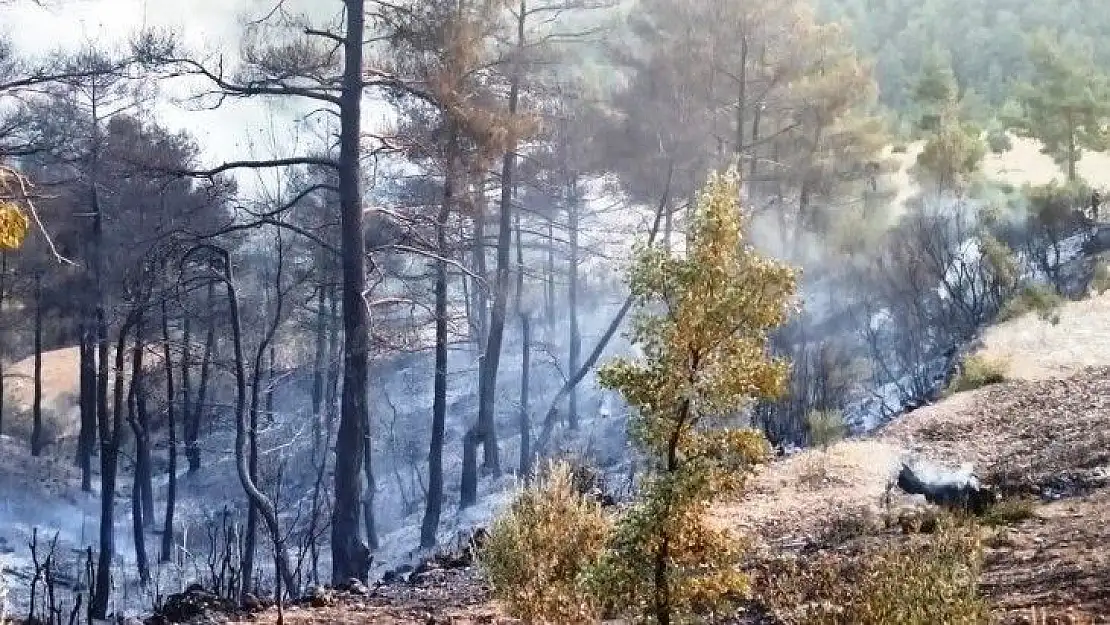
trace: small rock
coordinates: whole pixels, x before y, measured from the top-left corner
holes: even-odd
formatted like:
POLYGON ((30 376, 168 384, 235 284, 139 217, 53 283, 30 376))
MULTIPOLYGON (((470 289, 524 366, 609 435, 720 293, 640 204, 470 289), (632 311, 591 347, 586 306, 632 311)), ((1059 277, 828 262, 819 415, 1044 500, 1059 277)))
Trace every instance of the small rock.
POLYGON ((263 607, 262 603, 253 593, 244 593, 242 602, 243 606, 247 611, 252 612, 260 611, 263 607))
POLYGON ((350 578, 347 583, 346 588, 351 594, 363 596, 368 594, 369 592, 368 588, 359 580, 354 578, 350 578))

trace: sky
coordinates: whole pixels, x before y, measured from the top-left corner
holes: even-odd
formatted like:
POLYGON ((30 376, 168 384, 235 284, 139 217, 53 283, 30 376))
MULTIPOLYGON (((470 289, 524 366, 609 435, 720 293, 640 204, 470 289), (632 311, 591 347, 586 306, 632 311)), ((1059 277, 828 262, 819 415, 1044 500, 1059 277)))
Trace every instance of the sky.
MULTIPOLYGON (((270 12, 277 0, 45 0, 40 7, 29 0, 17 0, 0 6, 0 24, 22 54, 33 56, 45 54, 60 48, 72 49, 90 42, 110 46, 122 46, 135 31, 145 26, 167 28, 180 35, 190 49, 231 59, 235 58, 244 18, 258 18, 270 12)), ((301 122, 308 107, 294 108, 289 105, 258 100, 228 100, 218 111, 192 111, 179 100, 191 89, 186 84, 161 85, 155 116, 165 125, 175 130, 186 129, 196 138, 202 150, 202 158, 210 164, 245 158, 267 158, 277 154, 290 155, 300 149, 310 149, 319 144, 319 123, 301 122)), ((276 178, 272 173, 261 188, 256 176, 239 176, 242 189, 251 195, 271 186, 276 178)), ((286 0, 287 6, 298 4, 329 12, 340 7, 338 0, 286 0)))

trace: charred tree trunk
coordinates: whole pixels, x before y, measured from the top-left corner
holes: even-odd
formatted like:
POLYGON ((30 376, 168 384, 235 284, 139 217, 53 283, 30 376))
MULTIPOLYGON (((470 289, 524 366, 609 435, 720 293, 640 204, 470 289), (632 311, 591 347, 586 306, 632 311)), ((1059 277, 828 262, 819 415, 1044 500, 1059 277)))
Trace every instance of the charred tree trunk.
MULTIPOLYGON (((199 424, 194 418, 197 413, 193 408, 192 395, 192 376, 191 372, 192 362, 192 318, 187 308, 182 315, 182 337, 181 380, 182 394, 181 403, 182 407, 185 453, 188 461, 190 474, 196 473, 201 467, 199 449, 197 445, 199 434, 199 424)), ((211 306, 211 297, 207 301, 211 306)))
POLYGON ((519 210, 515 213, 516 231, 517 284, 516 293, 517 297, 516 306, 521 326, 521 382, 519 399, 520 405, 518 419, 520 442, 518 466, 518 476, 525 477, 530 473, 531 445, 530 420, 530 350, 531 334, 529 313, 524 302, 524 267, 522 233, 519 210))
POLYGON ((166 399, 168 447, 168 478, 165 513, 159 561, 164 562, 172 562, 177 479, 177 458, 176 413, 174 405, 176 399, 173 374, 174 373, 170 347, 170 336, 167 304, 164 298, 161 303, 162 338, 163 355, 166 379, 166 399))
MULTIPOLYGON (((0 318, 0 435, 3 435, 4 415, 5 406, 4 401, 5 394, 4 381, 3 353, 6 326, 4 320, 0 318)), ((8 256, 6 251, 0 251, 0 316, 3 316, 3 310, 6 299, 6 284, 8 269, 8 256)))
MULTIPOLYGON (((211 367, 216 345, 216 317, 210 312, 203 353, 202 354, 200 377, 195 401, 190 402, 187 421, 192 429, 192 443, 185 442, 189 465, 189 472, 194 473, 201 469, 201 457, 199 443, 199 433, 206 404, 207 392, 211 377, 211 367)), ((211 312, 214 301, 214 286, 210 285, 208 289, 207 300, 211 312)))
POLYGON ((33 394, 32 409, 33 419, 31 439, 31 456, 40 456, 44 448, 42 414, 42 359, 43 343, 42 338, 43 322, 42 280, 41 273, 36 272, 34 279, 35 285, 34 353, 33 394))
POLYGON ((447 314, 448 297, 447 236, 446 232, 454 199, 454 173, 457 145, 457 138, 452 130, 448 140, 447 159, 447 173, 445 177, 444 193, 436 224, 436 242, 438 258, 436 262, 435 287, 435 312, 436 336, 432 432, 428 459, 429 477, 424 517, 422 523, 420 544, 422 548, 432 548, 437 542, 437 534, 441 515, 444 486, 443 463, 442 459, 445 433, 448 353, 447 314))
POLYGON ((315 350, 313 370, 312 401, 313 429, 313 449, 312 456, 314 464, 319 462, 319 459, 324 452, 322 445, 324 416, 323 412, 324 390, 326 374, 326 367, 327 329, 326 293, 325 285, 320 285, 317 296, 317 308, 315 350))
POLYGON ((106 323, 102 306, 98 308, 99 371, 101 382, 98 386, 98 430, 100 446, 101 481, 101 512, 99 536, 100 547, 97 560, 95 585, 90 602, 89 612, 91 618, 102 619, 106 618, 111 588, 111 570, 114 553, 114 515, 118 458, 123 432, 123 417, 124 359, 126 351, 126 340, 134 319, 128 318, 120 328, 116 346, 115 363, 115 378, 112 415, 108 414, 107 397, 107 358, 108 352, 106 323))
POLYGON ((361 515, 360 476, 363 462, 364 428, 368 420, 369 316, 363 297, 365 251, 360 173, 361 105, 364 84, 363 57, 365 14, 364 0, 346 0, 346 27, 343 39, 344 67, 340 100, 340 151, 338 176, 341 216, 341 249, 344 337, 344 376, 334 478, 334 502, 331 533, 332 568, 333 583, 344 583, 353 578, 365 583, 369 576, 370 551, 360 537, 361 515))
MULTIPOLYGON (((136 562, 140 577, 140 582, 145 586, 150 580, 150 570, 146 548, 144 526, 153 520, 147 517, 143 500, 144 481, 149 483, 150 472, 149 435, 146 429, 147 424, 139 414, 139 402, 142 360, 142 323, 141 316, 136 320, 131 379, 128 392, 128 421, 135 439, 135 462, 131 498, 132 525, 136 562)), ((121 380, 117 377, 117 385, 122 384, 121 380)))
MULTIPOLYGON (((271 389, 267 388, 263 397, 263 379, 273 380, 273 356, 272 345, 281 324, 285 294, 282 289, 284 262, 284 250, 279 236, 277 248, 277 264, 274 276, 275 300, 272 318, 254 353, 251 371, 249 426, 246 432, 247 446, 247 477, 250 484, 256 489, 259 479, 259 450, 258 439, 259 417, 264 408, 268 410, 273 407, 269 404, 271 389), (264 367, 268 353, 270 357, 269 368, 264 367)), ((250 497, 245 535, 240 602, 245 601, 247 593, 255 593, 254 571, 257 546, 259 515, 263 512, 255 497, 250 497)), ((276 534, 276 518, 270 526, 271 538, 276 545, 281 539, 276 534)))
POLYGON ((269 533, 274 546, 277 572, 292 595, 297 593, 284 535, 281 533, 276 509, 269 497, 258 488, 250 473, 247 454, 248 432, 247 385, 246 367, 242 339, 242 330, 237 295, 229 255, 221 248, 209 244, 196 249, 208 249, 218 254, 222 265, 222 280, 225 284, 230 312, 231 330, 233 342, 236 389, 235 415, 236 419, 235 453, 237 474, 251 506, 256 508, 269 533))
POLYGON ((141 312, 135 323, 135 337, 133 373, 131 385, 138 428, 136 432, 136 476, 140 489, 144 526, 154 526, 154 506, 150 433, 150 420, 147 402, 143 363, 145 336, 143 316, 141 312))
POLYGON ((547 323, 551 323, 555 317, 555 251, 554 220, 550 218, 547 222, 546 251, 547 251, 544 278, 545 293, 544 304, 544 318, 547 323))
POLYGON ((97 433, 96 397, 97 393, 97 370, 96 357, 89 319, 82 320, 80 330, 79 361, 79 398, 80 426, 77 455, 77 460, 82 476, 82 491, 92 492, 92 459, 97 433))
MULTIPOLYGON (((568 291, 569 321, 569 371, 577 371, 580 367, 581 339, 578 320, 579 274, 578 270, 579 256, 578 234, 579 226, 579 213, 577 182, 572 173, 568 180, 568 226, 569 248, 568 270, 569 278, 568 291)), ((579 423, 577 386, 570 388, 568 400, 568 426, 570 430, 577 430, 579 423)))

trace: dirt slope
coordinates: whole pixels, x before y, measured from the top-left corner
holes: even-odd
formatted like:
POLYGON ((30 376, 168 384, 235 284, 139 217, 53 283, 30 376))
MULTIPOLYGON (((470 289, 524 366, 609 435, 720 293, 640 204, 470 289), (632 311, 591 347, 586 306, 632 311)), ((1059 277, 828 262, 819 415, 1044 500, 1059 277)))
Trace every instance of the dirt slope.
POLYGON ((917 456, 954 468, 971 463, 977 475, 1009 494, 1036 497, 1035 517, 1006 528, 988 541, 982 587, 1003 623, 1110 623, 1110 447, 1110 296, 1064 305, 1056 327, 1030 315, 993 328, 985 335, 985 354, 1008 358, 1013 380, 955 396, 905 415, 868 438, 842 442, 825 451, 809 450, 769 465, 755 478, 745 499, 717 511, 723 521, 750 532, 758 549, 782 550, 822 541, 841 518, 878 518, 885 511, 884 495, 892 509, 921 506, 921 502, 888 488, 902 459, 917 456))

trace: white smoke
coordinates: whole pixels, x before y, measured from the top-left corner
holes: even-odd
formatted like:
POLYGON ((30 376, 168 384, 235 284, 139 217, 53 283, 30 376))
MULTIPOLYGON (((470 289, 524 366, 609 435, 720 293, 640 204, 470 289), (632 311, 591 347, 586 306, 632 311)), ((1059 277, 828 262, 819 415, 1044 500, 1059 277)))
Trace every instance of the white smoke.
POLYGON ((907 459, 906 463, 920 480, 926 483, 938 486, 944 486, 949 485, 959 487, 979 488, 981 484, 978 478, 974 473, 974 465, 970 463, 964 463, 957 469, 952 469, 931 461, 920 458, 907 459))

